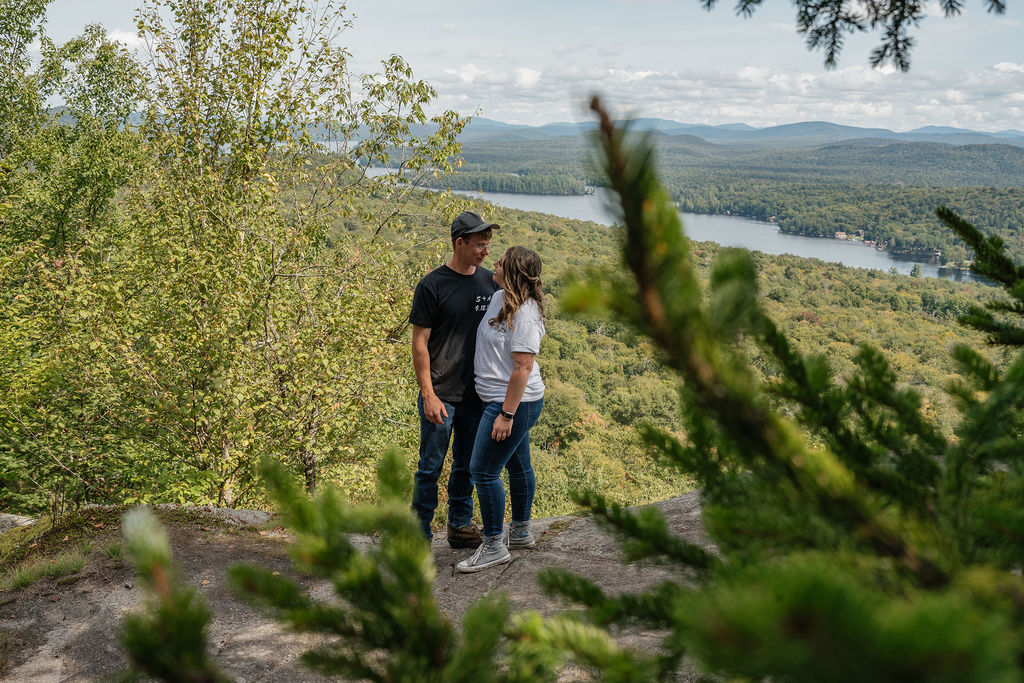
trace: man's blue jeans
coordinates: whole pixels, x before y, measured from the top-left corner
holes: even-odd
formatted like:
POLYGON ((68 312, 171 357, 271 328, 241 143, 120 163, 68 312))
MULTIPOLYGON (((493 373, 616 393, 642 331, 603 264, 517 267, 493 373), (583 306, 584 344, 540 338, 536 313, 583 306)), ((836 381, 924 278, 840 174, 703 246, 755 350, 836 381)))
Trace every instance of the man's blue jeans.
POLYGON ((425 535, 428 539, 432 538, 431 525, 438 502, 438 481, 449 445, 452 444, 452 465, 448 483, 448 519, 451 526, 462 527, 471 525, 473 508, 472 494, 473 484, 470 475, 470 463, 474 441, 481 414, 482 405, 478 399, 454 403, 443 402, 447 415, 441 424, 432 423, 425 418, 422 395, 417 402, 420 419, 420 443, 418 468, 414 480, 415 486, 412 506, 419 518, 425 535))
POLYGON ((499 442, 491 438, 494 421, 500 415, 502 402, 492 402, 484 404, 473 450, 470 471, 477 490, 483 522, 483 536, 494 536, 504 533, 505 491, 500 476, 502 468, 508 469, 509 477, 512 518, 516 523, 530 521, 536 482, 530 459, 529 431, 539 418, 543 405, 542 400, 521 403, 517 409, 510 436, 499 442))

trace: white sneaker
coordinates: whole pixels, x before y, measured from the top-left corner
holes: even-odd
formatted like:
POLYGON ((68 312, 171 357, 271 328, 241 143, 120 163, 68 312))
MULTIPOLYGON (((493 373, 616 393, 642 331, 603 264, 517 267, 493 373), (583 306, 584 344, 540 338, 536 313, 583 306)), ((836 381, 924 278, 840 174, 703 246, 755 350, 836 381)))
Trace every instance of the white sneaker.
POLYGON ((462 573, 471 573, 481 571, 495 565, 502 564, 511 560, 511 556, 503 541, 503 535, 491 537, 485 537, 483 542, 469 559, 459 562, 455 568, 462 573))

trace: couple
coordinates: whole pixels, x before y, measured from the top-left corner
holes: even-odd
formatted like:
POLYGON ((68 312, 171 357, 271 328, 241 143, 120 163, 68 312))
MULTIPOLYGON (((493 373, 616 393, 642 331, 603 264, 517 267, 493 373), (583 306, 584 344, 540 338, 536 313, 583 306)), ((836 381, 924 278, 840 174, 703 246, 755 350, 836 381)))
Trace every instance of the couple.
POLYGON ((437 504, 437 483, 453 432, 451 473, 448 482, 449 512, 448 539, 451 548, 477 548, 475 555, 457 565, 460 572, 475 572, 511 560, 508 548, 527 548, 536 544, 529 526, 535 483, 529 449, 529 432, 542 411, 544 387, 535 358, 545 331, 540 259, 536 252, 521 246, 510 247, 494 264, 494 273, 481 266, 490 249, 491 233, 501 227, 485 221, 477 214, 466 210, 453 221, 451 231, 453 254, 450 260, 424 277, 416 287, 410 320, 413 327, 412 356, 420 392, 418 402, 421 438, 413 504, 427 539, 432 538, 431 524, 437 504), (502 469, 508 469, 512 515, 508 536, 504 532, 505 492, 500 476, 502 469), (483 522, 483 535, 472 523, 472 488, 476 485, 483 522))

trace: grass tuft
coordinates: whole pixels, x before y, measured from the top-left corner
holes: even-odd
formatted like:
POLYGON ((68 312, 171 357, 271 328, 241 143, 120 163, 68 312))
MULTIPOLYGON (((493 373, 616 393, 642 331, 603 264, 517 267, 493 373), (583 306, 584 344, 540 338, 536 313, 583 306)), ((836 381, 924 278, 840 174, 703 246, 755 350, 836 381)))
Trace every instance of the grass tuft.
POLYGON ((77 573, 83 569, 87 561, 89 550, 88 545, 80 548, 62 553, 53 558, 41 558, 22 563, 7 572, 7 576, 0 580, 0 589, 28 587, 43 577, 54 579, 77 573))

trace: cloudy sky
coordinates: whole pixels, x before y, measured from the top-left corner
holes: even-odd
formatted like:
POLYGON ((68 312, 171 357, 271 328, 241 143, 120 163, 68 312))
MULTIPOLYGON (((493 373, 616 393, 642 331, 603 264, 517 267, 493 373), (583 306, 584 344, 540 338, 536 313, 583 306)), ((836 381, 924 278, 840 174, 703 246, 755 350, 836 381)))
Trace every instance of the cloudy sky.
MULTIPOLYGON (((374 71, 379 60, 397 52, 439 91, 438 106, 507 122, 532 125, 588 119, 582 104, 593 91, 604 94, 617 112, 694 123, 719 124, 738 122, 761 126, 816 120, 901 131, 931 124, 989 131, 1024 128, 1024 3, 1011 2, 1005 15, 988 15, 981 0, 966 0, 964 12, 954 19, 943 19, 936 0, 926 0, 930 11, 916 32, 910 73, 868 67, 868 57, 878 38, 870 34, 849 38, 837 69, 825 69, 821 53, 807 51, 795 28, 795 8, 781 0, 766 3, 751 19, 737 18, 728 2, 708 13, 694 0, 349 0, 348 10, 356 23, 343 35, 358 72, 374 71)), ((46 30, 58 41, 71 37, 90 21, 101 22, 112 36, 134 46, 134 9, 141 0, 53 0, 46 30)))

